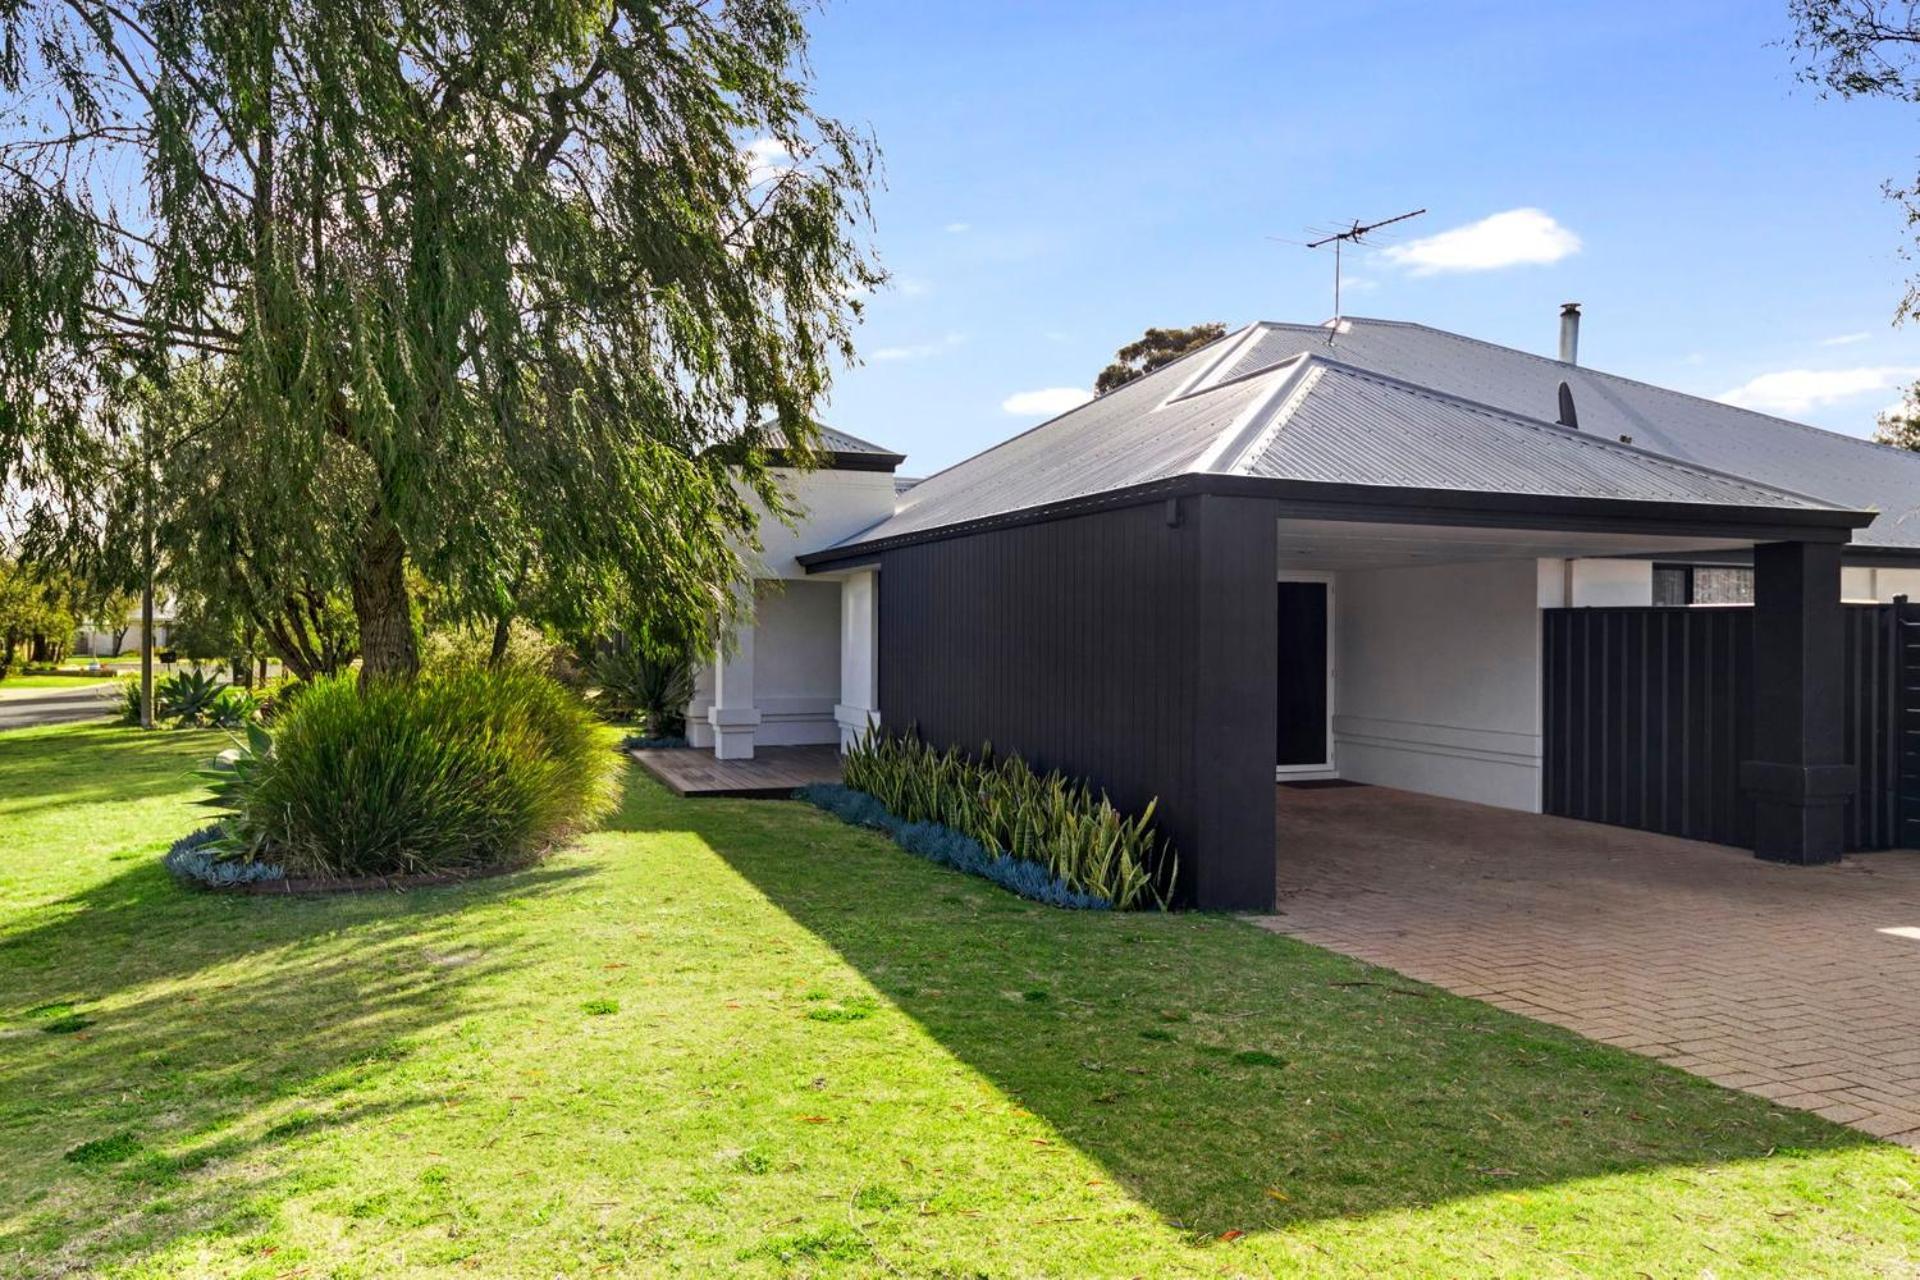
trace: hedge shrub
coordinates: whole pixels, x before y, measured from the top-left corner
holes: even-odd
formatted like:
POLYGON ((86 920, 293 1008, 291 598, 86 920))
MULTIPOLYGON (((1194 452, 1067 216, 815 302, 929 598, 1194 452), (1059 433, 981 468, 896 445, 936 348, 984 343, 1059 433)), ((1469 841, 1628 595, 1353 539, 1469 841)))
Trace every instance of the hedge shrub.
POLYGON ((1177 857, 1152 826, 1154 803, 1132 818, 1120 813, 1103 793, 1055 771, 1039 775, 1016 754, 996 759, 990 745, 973 757, 953 748, 938 752, 914 735, 868 734, 848 752, 844 760, 845 785, 873 797, 883 809, 906 824, 936 823, 968 837, 994 858, 1035 865, 1071 890, 1126 908, 1169 903, 1177 872, 1177 857))
POLYGON ((225 858, 279 864, 290 877, 341 878, 477 871, 525 861, 610 808, 615 758, 606 750, 596 721, 579 699, 547 677, 529 672, 458 669, 405 682, 376 682, 364 690, 348 676, 315 681, 278 717, 271 735, 255 727, 252 749, 231 755, 215 800, 228 811, 219 848, 225 858))

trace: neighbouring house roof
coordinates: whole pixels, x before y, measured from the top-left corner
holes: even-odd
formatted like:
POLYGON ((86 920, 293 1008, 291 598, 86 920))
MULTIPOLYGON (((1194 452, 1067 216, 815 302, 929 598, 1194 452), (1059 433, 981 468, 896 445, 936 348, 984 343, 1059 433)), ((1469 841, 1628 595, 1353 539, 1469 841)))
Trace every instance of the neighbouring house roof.
MULTIPOLYGON (((1430 343, 1423 362, 1383 337, 1364 347, 1344 327, 1329 346, 1326 327, 1261 325, 1248 328, 928 478, 901 495, 897 514, 839 545, 848 549, 1190 476, 1221 476, 1406 490, 1509 494, 1801 513, 1851 509, 1851 503, 1819 497, 1728 467, 1621 440, 1599 403, 1626 399, 1604 374, 1574 387, 1581 430, 1553 422, 1561 378, 1584 371, 1515 351, 1507 355, 1554 371, 1538 404, 1516 408, 1537 385, 1516 374, 1494 378, 1505 367, 1470 341, 1414 326, 1382 325, 1380 329, 1434 335, 1471 347, 1494 394, 1468 394, 1472 371, 1450 370, 1443 378, 1426 366, 1446 363, 1446 347, 1430 343), (1405 372, 1385 369, 1386 351, 1399 352, 1405 372)), ((1762 416, 1636 384, 1626 384, 1679 402, 1665 416, 1705 421, 1716 409, 1745 418, 1762 416)), ((1846 448, 1861 442, 1770 419, 1763 420, 1846 448)), ((1352 332, 1379 322, 1354 321, 1352 332)), ((1920 470, 1911 495, 1920 500, 1920 470)))
MULTIPOLYGON (((822 463, 832 469, 871 470, 891 471, 905 460, 905 455, 830 427, 821 424, 817 431, 816 451, 822 456, 822 463)), ((779 453, 789 446, 784 432, 776 423, 766 426, 765 448, 772 453, 779 453)))

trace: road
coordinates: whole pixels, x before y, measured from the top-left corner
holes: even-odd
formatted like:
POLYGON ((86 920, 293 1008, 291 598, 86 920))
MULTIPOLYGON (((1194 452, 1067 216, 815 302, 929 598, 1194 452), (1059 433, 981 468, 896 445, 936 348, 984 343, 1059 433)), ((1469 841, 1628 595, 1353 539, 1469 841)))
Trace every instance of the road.
POLYGON ((117 712, 110 695, 116 693, 115 682, 87 682, 72 688, 50 689, 0 689, 0 731, 33 726, 109 717, 117 712))

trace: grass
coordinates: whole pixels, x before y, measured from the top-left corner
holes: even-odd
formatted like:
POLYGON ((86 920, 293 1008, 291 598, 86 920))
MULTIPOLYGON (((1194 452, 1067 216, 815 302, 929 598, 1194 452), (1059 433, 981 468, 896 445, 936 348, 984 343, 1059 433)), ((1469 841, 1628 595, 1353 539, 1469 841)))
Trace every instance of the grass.
POLYGON ((1354 986, 1375 970, 1224 918, 1055 912, 937 868, 797 804, 677 800, 635 775, 610 825, 531 871, 445 890, 304 900, 211 897, 177 890, 156 866, 166 842, 202 821, 188 767, 225 742, 221 735, 73 726, 0 735, 0 1274, 28 1276, 823 1275, 1908 1275, 1920 1246, 1920 1163, 1907 1151, 1412 982, 1354 986))
POLYGON ((60 689, 101 684, 122 678, 120 674, 92 674, 76 671, 71 673, 49 674, 19 674, 0 679, 0 690, 23 689, 60 689))

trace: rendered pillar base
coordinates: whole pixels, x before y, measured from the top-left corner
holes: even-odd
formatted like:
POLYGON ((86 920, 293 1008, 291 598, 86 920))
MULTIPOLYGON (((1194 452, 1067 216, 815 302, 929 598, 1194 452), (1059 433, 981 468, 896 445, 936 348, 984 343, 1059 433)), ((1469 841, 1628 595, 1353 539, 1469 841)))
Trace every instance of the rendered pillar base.
POLYGON ((708 700, 691 703, 688 708, 686 720, 686 737, 691 748, 710 749, 714 746, 714 735, 709 719, 712 703, 708 700))
POLYGON ((1851 765, 1808 766, 1759 761, 1742 762, 1740 774, 1743 789, 1754 796, 1754 852, 1762 860, 1803 865, 1816 865, 1838 861, 1845 851, 1845 805, 1857 786, 1857 769, 1851 765))
POLYGON ((834 709, 834 716, 839 729, 839 748, 843 754, 870 732, 878 729, 880 722, 879 711, 871 709, 837 704, 834 709))
POLYGON ((715 758, 725 760, 745 760, 754 758, 756 733, 761 720, 760 711, 750 709, 727 709, 715 707, 709 710, 709 724, 715 758))

